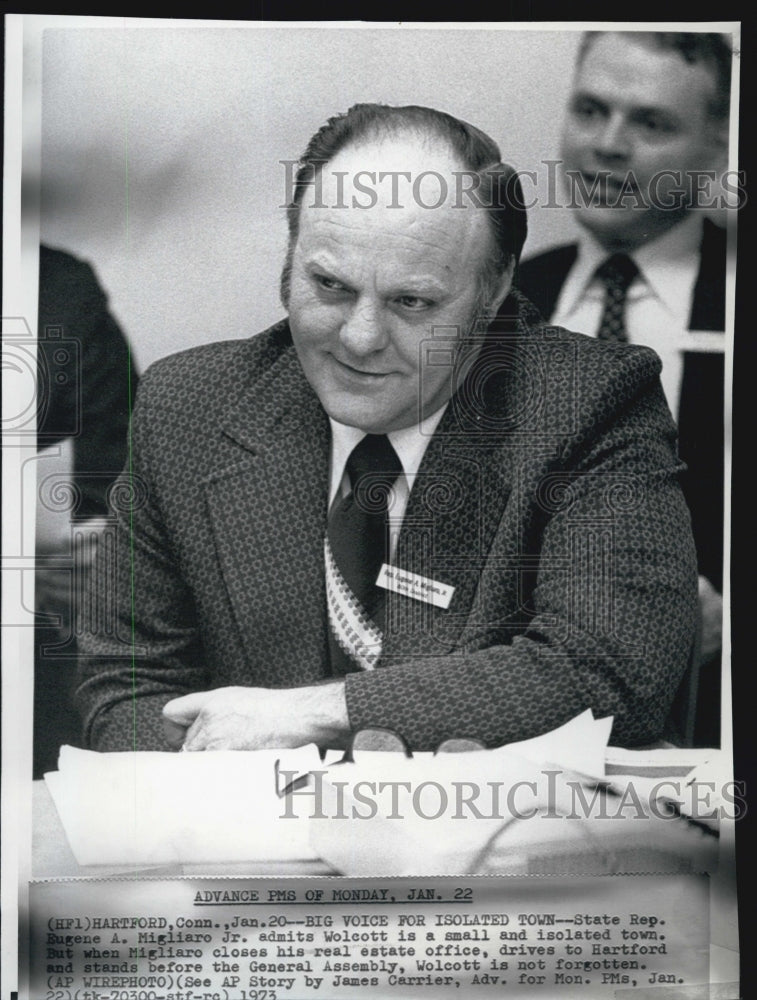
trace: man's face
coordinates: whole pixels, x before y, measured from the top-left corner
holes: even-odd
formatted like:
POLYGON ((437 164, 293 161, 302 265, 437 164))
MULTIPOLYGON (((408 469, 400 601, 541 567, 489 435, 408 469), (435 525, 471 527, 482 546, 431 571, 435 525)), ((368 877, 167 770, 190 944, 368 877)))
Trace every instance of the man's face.
MULTIPOLYGON (((299 233, 293 255, 289 301, 289 318, 294 344, 306 376, 328 414, 339 422, 376 434, 407 427, 440 407, 452 394, 450 364, 428 364, 428 343, 435 327, 444 339, 440 347, 448 349, 450 336, 465 337, 474 323, 480 273, 493 245, 484 211, 467 203, 455 209, 453 170, 462 168, 439 144, 393 138, 345 149, 324 167, 321 208, 306 194, 301 211, 299 233), (379 201, 371 208, 352 208, 353 195, 364 205, 370 198, 352 185, 357 172, 366 170, 378 176, 381 171, 409 171, 413 180, 425 171, 437 171, 447 178, 450 198, 437 208, 423 208, 412 195, 411 182, 400 181, 399 198, 393 197, 390 180, 373 185, 379 201)), ((432 205, 439 197, 440 183, 430 177, 419 190, 421 201, 432 205)), ((498 302, 509 289, 509 277, 503 282, 498 302)))
MULTIPOLYGON (((686 172, 717 168, 723 148, 722 138, 707 112, 716 88, 712 69, 702 64, 688 64, 679 53, 658 48, 644 40, 608 32, 593 39, 577 72, 562 136, 562 154, 565 170, 580 172, 588 191, 601 172, 609 173, 605 204, 578 206, 578 221, 610 249, 632 249, 667 230, 684 216, 686 204, 675 209, 660 207, 673 201, 675 191, 686 187, 686 172), (666 176, 657 185, 657 199, 649 182, 663 171, 682 171, 683 185, 666 176), (616 204, 625 179, 631 171, 637 187, 621 204, 616 204), (638 207, 642 197, 649 207, 638 207)), ((580 189, 575 201, 581 202, 580 189)))

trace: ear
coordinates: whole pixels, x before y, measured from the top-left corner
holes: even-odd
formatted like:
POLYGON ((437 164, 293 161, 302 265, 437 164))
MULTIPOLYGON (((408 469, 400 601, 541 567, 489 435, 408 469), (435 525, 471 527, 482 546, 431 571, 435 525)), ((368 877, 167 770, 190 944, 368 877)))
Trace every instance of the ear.
POLYGON ((724 172, 728 166, 729 128, 729 119, 725 118, 724 120, 712 123, 709 130, 709 142, 712 167, 720 173, 724 172))

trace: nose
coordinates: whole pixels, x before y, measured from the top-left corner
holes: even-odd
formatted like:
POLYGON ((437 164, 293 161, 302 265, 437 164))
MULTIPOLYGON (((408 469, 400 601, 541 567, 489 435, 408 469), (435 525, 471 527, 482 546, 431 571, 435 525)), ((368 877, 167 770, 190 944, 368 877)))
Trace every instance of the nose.
POLYGON ((630 139, 624 116, 620 113, 613 113, 608 116, 602 124, 595 138, 594 146, 596 155, 601 159, 607 161, 614 161, 627 159, 631 152, 630 139))
POLYGON ((347 352, 354 357, 365 357, 384 349, 389 344, 389 331, 385 314, 380 303, 372 299, 366 299, 357 301, 342 325, 339 334, 341 343, 347 352))

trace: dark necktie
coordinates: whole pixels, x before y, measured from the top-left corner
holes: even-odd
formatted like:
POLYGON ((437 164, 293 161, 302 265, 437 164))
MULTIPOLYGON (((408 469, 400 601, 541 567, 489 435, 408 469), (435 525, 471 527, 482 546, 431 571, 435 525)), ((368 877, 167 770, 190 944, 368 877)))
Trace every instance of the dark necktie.
POLYGON ((596 337, 601 340, 623 342, 627 340, 625 325, 625 306, 628 289, 639 271, 632 259, 625 254, 617 253, 610 257, 597 268, 595 275, 604 283, 605 291, 603 312, 596 337))
POLYGON ((403 470, 399 458, 386 435, 366 435, 353 450, 346 464, 351 490, 347 497, 335 499, 329 518, 325 548, 326 582, 332 674, 340 674, 360 668, 372 669, 380 657, 382 638, 382 591, 374 585, 382 564, 388 560, 387 512, 394 482, 403 470))

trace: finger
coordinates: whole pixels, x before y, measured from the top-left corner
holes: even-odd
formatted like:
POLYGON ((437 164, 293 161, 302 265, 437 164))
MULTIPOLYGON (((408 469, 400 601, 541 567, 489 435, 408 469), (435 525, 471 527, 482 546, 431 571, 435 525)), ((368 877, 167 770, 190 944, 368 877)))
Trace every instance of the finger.
POLYGON ((185 733, 182 748, 185 751, 201 751, 205 749, 207 741, 205 730, 205 718, 199 713, 185 733))
POLYGON ((187 695, 172 699, 163 708, 163 715, 171 721, 179 725, 186 727, 190 726, 200 712, 211 692, 194 692, 187 695))
POLYGON ((163 730, 165 738, 172 748, 178 750, 184 742, 187 730, 185 726, 179 725, 164 716, 162 720, 163 730))

